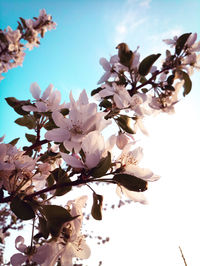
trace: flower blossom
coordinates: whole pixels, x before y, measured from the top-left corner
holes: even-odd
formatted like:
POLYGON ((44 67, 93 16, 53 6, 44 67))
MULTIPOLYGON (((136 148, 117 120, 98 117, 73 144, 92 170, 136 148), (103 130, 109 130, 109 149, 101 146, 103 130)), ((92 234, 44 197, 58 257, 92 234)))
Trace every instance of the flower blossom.
POLYGON ((41 266, 54 266, 60 256, 61 265, 72 266, 72 259, 75 257, 81 259, 85 259, 89 258, 91 252, 89 247, 86 243, 85 238, 81 233, 81 229, 83 217, 82 209, 86 202, 88 196, 84 196, 72 201, 68 201, 67 206, 72 208, 70 212, 72 216, 79 216, 70 222, 68 222, 63 226, 62 231, 60 235, 56 240, 45 245, 51 248, 51 252, 45 261, 41 266))
POLYGON ((104 113, 97 112, 97 105, 94 103, 89 103, 87 95, 84 89, 76 103, 71 93, 70 96, 69 113, 68 117, 64 117, 61 113, 57 111, 53 112, 52 117, 55 123, 58 128, 53 129, 49 131, 45 134, 45 139, 59 142, 63 142, 66 149, 70 151, 74 150, 75 152, 79 152, 81 148, 81 144, 83 139, 88 133, 96 130, 101 132, 105 127, 111 123, 111 122, 104 119, 104 113))
POLYGON ((37 112, 45 112, 50 111, 52 112, 56 110, 59 110, 66 107, 66 104, 64 103, 60 105, 61 98, 61 94, 60 91, 57 90, 53 91, 53 85, 51 84, 48 86, 41 96, 41 90, 38 84, 35 82, 36 83, 32 83, 30 87, 30 91, 33 97, 36 101, 35 101, 34 105, 26 105, 22 107, 23 109, 24 110, 30 112, 30 111, 37 112))
POLYGON ((10 260, 11 265, 16 266, 21 266, 23 263, 32 261, 30 262, 36 263, 40 265, 43 263, 50 254, 50 247, 47 245, 45 245, 37 247, 27 247, 24 243, 24 239, 22 236, 18 236, 15 241, 15 246, 17 250, 21 252, 22 253, 17 253, 12 256, 10 260))
POLYGON ((10 145, 12 144, 7 144, 1 143, 0 146, 0 183, 4 185, 4 186, 9 192, 15 190, 17 186, 24 184, 26 186, 22 186, 23 189, 27 187, 28 186, 28 182, 33 174, 34 173, 32 173, 35 167, 36 160, 35 160, 30 157, 26 155, 24 155, 24 152, 19 150, 14 146, 10 145))
POLYGON ((87 136, 85 136, 82 142, 81 147, 84 153, 84 162, 80 157, 72 155, 69 155, 65 153, 61 153, 62 158, 63 158, 66 163, 74 168, 84 168, 91 169, 95 167, 99 163, 101 159, 107 155, 107 151, 112 149, 111 148, 114 146, 115 142, 115 137, 113 136, 109 139, 107 143, 104 142, 104 139, 102 135, 97 131, 92 131, 94 132, 90 132, 87 136))

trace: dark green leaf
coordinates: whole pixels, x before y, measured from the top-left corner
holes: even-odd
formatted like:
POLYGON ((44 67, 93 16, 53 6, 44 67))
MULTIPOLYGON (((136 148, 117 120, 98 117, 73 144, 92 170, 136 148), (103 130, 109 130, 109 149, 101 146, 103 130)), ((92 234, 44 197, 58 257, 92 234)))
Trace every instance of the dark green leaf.
POLYGON ((185 96, 190 93, 190 92, 192 88, 192 83, 190 78, 188 74, 185 72, 181 70, 179 70, 178 72, 177 70, 178 77, 179 79, 184 80, 183 88, 184 86, 183 96, 185 96))
POLYGON ((135 191, 140 192, 147 190, 147 182, 139 178, 132 175, 126 174, 118 174, 114 176, 113 179, 114 180, 120 185, 124 186, 126 188, 131 191, 135 191))
MULTIPOLYGON (((64 186, 57 188, 54 195, 57 196, 61 196, 67 193, 71 190, 72 186, 64 186)), ((65 174, 59 177, 58 178, 57 184, 60 184, 72 181, 68 178, 68 177, 66 173, 65 174)))
POLYGON ((14 139, 10 142, 8 143, 11 144, 13 146, 15 146, 19 140, 21 138, 16 138, 14 139))
POLYGON ((97 166, 91 170, 91 176, 96 177, 94 178, 98 178, 104 176, 109 169, 111 165, 111 154, 109 151, 106 157, 101 159, 97 166))
POLYGON ((61 230, 64 223, 69 222, 78 217, 79 216, 72 217, 70 213, 64 208, 60 206, 54 205, 43 205, 41 209, 42 214, 46 217, 48 229, 52 236, 55 237, 59 236, 61 230))
POLYGON ((102 90, 104 89, 102 87, 98 87, 97 89, 92 90, 91 95, 92 96, 93 96, 98 93, 102 90))
POLYGON ((47 239, 49 235, 49 232, 46 219, 42 218, 44 217, 39 217, 39 231, 45 239, 47 239))
POLYGON ((15 197, 12 201, 10 207, 14 214, 20 219, 25 220, 29 220, 34 218, 35 216, 35 214, 31 206, 26 202, 22 200, 18 197, 15 197))
POLYGON ((27 134, 27 132, 25 135, 27 140, 32 143, 35 143, 36 139, 36 136, 31 134, 27 134))
POLYGON ((49 120, 44 126, 45 129, 47 130, 51 130, 58 127, 56 125, 53 120, 54 119, 49 119, 49 120))
POLYGON ((26 25, 25 19, 24 19, 21 17, 20 16, 20 20, 24 28, 28 27, 26 25))
POLYGON ((186 43, 188 39, 191 34, 192 33, 186 33, 182 35, 177 39, 176 44, 175 51, 177 55, 179 55, 183 49, 185 44, 186 43))
POLYGON ((134 134, 133 128, 132 130, 130 123, 131 123, 131 118, 125 115, 120 115, 116 120, 119 127, 120 127, 126 132, 132 134, 134 134))
POLYGON ((17 124, 21 126, 24 126, 30 129, 34 129, 36 126, 36 122, 34 117, 32 116, 26 115, 21 118, 16 119, 15 122, 17 124))
POLYGON ((46 180, 47 180, 47 183, 48 187, 52 186, 54 183, 54 178, 53 174, 50 174, 46 180))
POLYGON ((98 105, 101 107, 103 107, 107 109, 108 108, 112 108, 112 103, 106 99, 102 100, 104 101, 100 101, 102 102, 98 105))
POLYGON ((174 81, 175 76, 174 75, 170 75, 167 79, 167 81, 168 85, 172 85, 174 81))
POLYGON ((64 116, 69 114, 69 109, 65 108, 64 108, 60 110, 60 112, 63 116, 64 114, 64 116))
POLYGON ((139 67, 138 71, 141 76, 146 76, 149 72, 151 68, 155 61, 159 58, 161 54, 153 54, 151 55, 150 55, 143 59, 139 66, 139 67))
POLYGON ((6 102, 12 107, 14 107, 20 103, 21 102, 14 97, 8 97, 4 99, 6 100, 6 102))
POLYGON ((91 213, 94 219, 98 220, 102 220, 102 210, 103 196, 101 195, 99 195, 95 193, 93 193, 93 204, 92 208, 91 213))
POLYGON ((63 143, 62 142, 59 146, 60 153, 61 152, 69 154, 69 152, 65 147, 63 143))

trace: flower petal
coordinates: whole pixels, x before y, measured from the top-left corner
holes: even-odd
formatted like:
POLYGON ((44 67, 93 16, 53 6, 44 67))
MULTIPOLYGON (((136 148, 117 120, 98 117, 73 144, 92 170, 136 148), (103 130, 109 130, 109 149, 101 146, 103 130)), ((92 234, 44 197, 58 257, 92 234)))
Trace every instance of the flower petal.
POLYGON ((37 100, 41 99, 40 98, 41 90, 39 86, 35 81, 34 83, 32 83, 30 87, 30 91, 34 99, 35 98, 37 100))

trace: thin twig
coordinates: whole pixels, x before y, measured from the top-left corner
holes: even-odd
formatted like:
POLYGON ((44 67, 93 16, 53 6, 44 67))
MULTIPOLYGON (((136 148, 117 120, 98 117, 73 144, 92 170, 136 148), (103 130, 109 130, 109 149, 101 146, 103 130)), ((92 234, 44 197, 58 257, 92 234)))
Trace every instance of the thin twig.
POLYGON ((181 253, 182 258, 184 262, 185 266, 187 266, 187 264, 182 250, 180 246, 179 245, 179 249, 181 253))

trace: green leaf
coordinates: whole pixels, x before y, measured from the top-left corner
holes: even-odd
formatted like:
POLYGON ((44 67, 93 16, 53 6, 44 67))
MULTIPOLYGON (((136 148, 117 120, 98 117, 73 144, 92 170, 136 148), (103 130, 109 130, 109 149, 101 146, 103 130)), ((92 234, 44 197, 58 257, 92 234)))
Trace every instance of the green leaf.
POLYGON ((97 166, 91 170, 91 176, 96 177, 94 178, 98 178, 104 176, 109 169, 111 165, 111 154, 112 153, 108 152, 106 157, 101 159, 97 166))
POLYGON ((97 89, 92 90, 91 95, 92 96, 93 96, 98 93, 102 90, 104 89, 102 87, 98 87, 97 89))
POLYGON ((120 127, 126 132, 132 134, 134 134, 134 132, 130 125, 131 121, 131 118, 125 115, 120 115, 116 120, 119 127, 120 127))
POLYGON ((32 143, 35 143, 36 139, 36 136, 31 134, 27 134, 27 132, 25 135, 27 140, 32 143))
POLYGON ((153 54, 151 55, 150 55, 143 59, 139 66, 139 67, 138 71, 140 75, 145 76, 148 74, 151 68, 155 61, 159 58, 161 54, 153 54))
POLYGON ((49 232, 48 228, 47 221, 45 218, 41 217, 39 217, 39 231, 45 239, 47 239, 49 235, 49 232))
POLYGON ((44 126, 45 129, 47 130, 51 130, 58 127, 56 125, 53 120, 54 119, 49 119, 49 120, 44 126))
POLYGON ((106 99, 102 99, 104 100, 100 102, 99 106, 102 107, 107 108, 105 109, 109 108, 112 108, 112 103, 106 99))
POLYGON ((19 140, 21 138, 16 138, 14 139, 10 142, 8 143, 11 144, 13 146, 15 146, 19 140))
POLYGON ((14 97, 8 97, 4 99, 6 100, 6 102, 12 107, 14 107, 20 103, 21 102, 14 97))
POLYGON ((34 218, 35 216, 35 214, 31 206, 26 202, 22 200, 18 197, 15 197, 11 202, 10 207, 14 214, 20 219, 25 220, 29 220, 34 218))
POLYGON ((64 116, 69 114, 69 109, 65 108, 64 108, 60 110, 60 113, 64 116))
POLYGON ((59 146, 60 153, 61 152, 69 154, 70 153, 65 147, 63 143, 62 142, 59 146))
POLYGON ((47 183, 48 187, 52 186, 54 183, 54 178, 53 174, 50 174, 46 180, 47 180, 47 183))
POLYGON ((190 92, 192 88, 192 82, 188 74, 185 72, 181 70, 179 70, 175 73, 177 73, 179 79, 184 80, 183 88, 184 86, 183 96, 185 96, 190 93, 190 92))
POLYGON ((95 193, 93 193, 93 203, 91 213, 94 219, 98 220, 102 220, 102 210, 103 196, 101 195, 99 195, 95 193))
MULTIPOLYGON (((72 186, 65 186, 57 188, 54 195, 57 196, 61 196, 67 193, 71 190, 72 186)), ((68 178, 68 177, 66 173, 65 174, 65 175, 59 177, 57 183, 58 184, 60 184, 72 181, 68 178)))
POLYGON ((26 115, 29 113, 25 111, 22 108, 22 106, 29 104, 28 105, 30 104, 30 100, 26 101, 21 101, 17 99, 14 97, 8 97, 4 99, 6 100, 6 101, 15 111, 16 112, 21 115, 26 115))
POLYGON ((186 33, 182 35, 177 39, 176 44, 175 51, 177 55, 179 55, 183 49, 185 44, 186 43, 188 39, 191 34, 192 33, 186 33))
POLYGON ((133 191, 141 192, 147 190, 147 182, 139 178, 132 175, 126 174, 118 174, 114 176, 113 179, 115 181, 119 184, 123 186, 128 189, 128 190, 133 191))
POLYGON ((69 222, 73 220, 79 216, 72 217, 70 213, 64 208, 60 206, 54 205, 45 205, 41 207, 41 211, 45 218, 46 216, 48 229, 52 236, 55 237, 59 236, 61 230, 64 223, 69 222))
POLYGON ((21 126, 24 126, 30 129, 34 129, 36 126, 36 121, 34 117, 29 115, 26 115, 21 118, 16 119, 15 122, 17 124, 21 126))
POLYGON ((20 20, 24 28, 28 27, 26 25, 26 23, 25 18, 24 20, 21 16, 20 19, 20 20))

